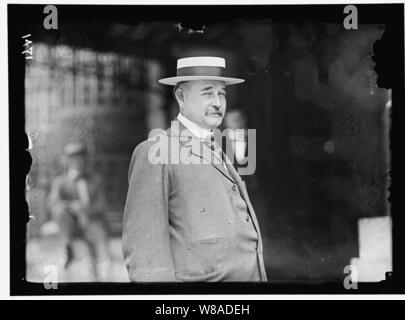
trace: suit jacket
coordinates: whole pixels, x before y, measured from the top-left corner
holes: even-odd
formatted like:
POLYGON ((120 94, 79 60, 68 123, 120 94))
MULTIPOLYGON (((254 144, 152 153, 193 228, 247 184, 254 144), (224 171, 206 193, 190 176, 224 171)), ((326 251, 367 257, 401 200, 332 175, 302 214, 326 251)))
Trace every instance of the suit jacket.
POLYGON ((263 260, 263 249, 259 226, 244 183, 231 164, 227 165, 228 171, 220 164, 212 163, 206 156, 212 153, 208 147, 194 148, 193 143, 198 139, 178 121, 173 121, 170 129, 138 145, 133 153, 129 170, 129 185, 123 220, 123 253, 131 281, 158 281, 267 281, 263 260), (186 164, 176 158, 185 154, 192 163, 186 164), (158 143, 169 147, 164 150, 154 151, 158 143), (169 161, 156 161, 169 158, 169 161))

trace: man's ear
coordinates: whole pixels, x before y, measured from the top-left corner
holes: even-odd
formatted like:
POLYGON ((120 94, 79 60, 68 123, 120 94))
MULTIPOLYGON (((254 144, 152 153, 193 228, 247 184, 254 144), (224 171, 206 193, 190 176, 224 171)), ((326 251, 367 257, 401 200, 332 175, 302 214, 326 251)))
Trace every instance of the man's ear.
POLYGON ((180 88, 175 91, 175 96, 177 101, 181 108, 184 104, 185 100, 185 95, 184 91, 180 88))

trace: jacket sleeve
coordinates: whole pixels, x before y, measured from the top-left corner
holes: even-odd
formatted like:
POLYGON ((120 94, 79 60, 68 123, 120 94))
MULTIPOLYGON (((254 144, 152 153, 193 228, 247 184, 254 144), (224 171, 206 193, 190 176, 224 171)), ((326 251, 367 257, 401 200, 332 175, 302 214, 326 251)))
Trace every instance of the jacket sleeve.
POLYGON ((145 142, 138 145, 133 154, 129 170, 129 185, 123 219, 123 253, 129 276, 130 281, 149 282, 165 282, 176 281, 171 250, 169 230, 168 204, 169 180, 168 167, 163 164, 152 164, 148 158, 149 143, 145 142))

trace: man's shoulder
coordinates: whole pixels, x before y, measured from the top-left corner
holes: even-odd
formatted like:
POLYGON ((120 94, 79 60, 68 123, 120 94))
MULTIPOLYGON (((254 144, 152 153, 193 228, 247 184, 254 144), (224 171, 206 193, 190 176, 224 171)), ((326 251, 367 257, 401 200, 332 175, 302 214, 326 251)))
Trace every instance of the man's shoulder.
POLYGON ((132 156, 131 162, 143 162, 147 161, 152 164, 162 164, 167 162, 161 160, 166 158, 170 151, 171 143, 172 136, 170 128, 166 130, 160 129, 155 129, 150 132, 148 139, 144 140, 137 145, 134 150, 132 156))
POLYGON ((158 143, 161 143, 165 141, 168 141, 171 137, 170 129, 166 130, 160 129, 155 129, 150 132, 150 133, 147 139, 141 142, 135 147, 134 152, 135 153, 139 154, 140 153, 142 154, 150 151, 150 149, 158 143))
POLYGON ((138 167, 138 172, 146 170, 155 170, 163 165, 168 163, 166 160, 167 158, 170 141, 171 136, 168 130, 155 130, 149 134, 148 139, 144 140, 137 145, 133 151, 129 168, 129 181, 131 178, 134 167, 138 167))
MULTIPOLYGON (((132 159, 136 158, 149 159, 153 163, 156 161, 153 161, 155 157, 160 157, 160 159, 166 159, 169 154, 171 153, 173 148, 178 152, 177 150, 180 146, 179 142, 184 141, 182 135, 189 136, 189 134, 184 134, 185 130, 187 130, 179 121, 173 120, 170 127, 166 130, 162 129, 154 129, 150 131, 147 139, 139 143, 135 148, 133 152, 132 159)), ((157 161, 158 164, 162 161, 157 161)))

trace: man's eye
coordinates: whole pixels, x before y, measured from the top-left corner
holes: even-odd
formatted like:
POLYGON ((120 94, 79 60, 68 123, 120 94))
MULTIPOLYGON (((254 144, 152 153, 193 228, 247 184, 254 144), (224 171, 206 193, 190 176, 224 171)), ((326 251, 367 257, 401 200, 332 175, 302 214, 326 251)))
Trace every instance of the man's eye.
POLYGON ((226 95, 226 93, 225 92, 221 92, 221 93, 218 94, 225 97, 226 95))

